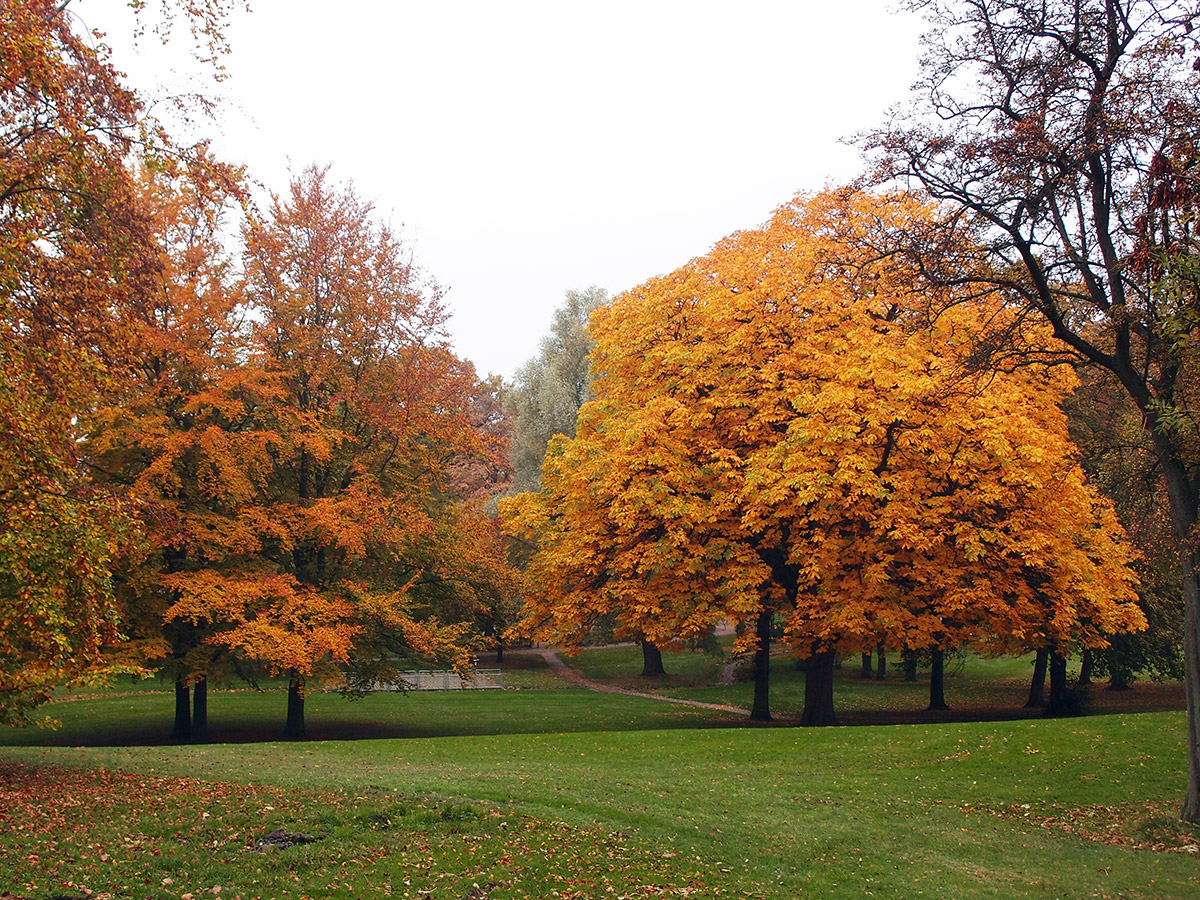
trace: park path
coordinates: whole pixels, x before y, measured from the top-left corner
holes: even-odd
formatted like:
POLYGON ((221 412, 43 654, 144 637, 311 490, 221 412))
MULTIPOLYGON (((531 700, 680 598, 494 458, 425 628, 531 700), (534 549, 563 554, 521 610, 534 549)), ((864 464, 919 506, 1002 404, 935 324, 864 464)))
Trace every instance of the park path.
POLYGON ((591 680, 572 669, 563 661, 556 648, 535 648, 530 651, 541 656, 555 673, 567 681, 593 691, 626 695, 699 708, 748 715, 750 710, 737 706, 671 697, 660 694, 616 687, 591 680))

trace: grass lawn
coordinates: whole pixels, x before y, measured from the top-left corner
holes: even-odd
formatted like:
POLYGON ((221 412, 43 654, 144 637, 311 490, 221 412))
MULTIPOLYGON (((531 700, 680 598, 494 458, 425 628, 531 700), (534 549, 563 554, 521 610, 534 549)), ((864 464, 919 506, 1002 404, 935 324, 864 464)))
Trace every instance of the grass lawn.
MULTIPOLYGON (((697 651, 663 653, 666 678, 641 678, 641 649, 634 645, 583 649, 577 656, 563 658, 569 666, 592 680, 624 688, 663 693, 670 696, 749 708, 752 704, 753 684, 747 677, 725 686, 720 677, 728 659, 697 651)), ((973 709, 991 715, 1020 714, 1029 692, 1034 654, 1021 657, 985 658, 971 655, 948 666, 945 691, 952 713, 971 715, 973 709)), ((850 724, 925 710, 929 702, 929 671, 920 672, 916 682, 904 682, 903 673, 890 666, 886 681, 861 678, 858 658, 847 660, 835 674, 834 702, 841 718, 850 724)), ((1101 683, 1092 687, 1091 704, 1095 712, 1121 712, 1137 710, 1184 708, 1182 686, 1138 682, 1131 692, 1109 693, 1101 683)), ((798 718, 804 707, 804 677, 790 657, 781 654, 771 659, 771 707, 773 714, 785 720, 798 718)))
POLYGON ((1065 720, 804 730, 788 728, 482 735, 412 739, 113 748, 0 748, 0 884, 10 885, 8 897, 152 898, 273 897, 681 897, 1194 898, 1200 890, 1200 831, 1173 821, 1184 784, 1183 715, 1177 712, 1065 720), (259 853, 251 848, 276 827, 321 839, 312 843, 259 853))
MULTIPOLYGON (((1200 897, 1200 829, 1176 821, 1185 782, 1184 715, 1180 712, 1105 715, 1077 719, 882 725, 837 729, 751 728, 742 716, 568 686, 537 655, 508 653, 504 669, 508 690, 379 694, 354 703, 326 693, 308 699, 309 743, 272 743, 283 727, 284 690, 210 692, 211 745, 181 746, 168 743, 174 695, 158 682, 120 684, 48 706, 62 728, 0 730, 0 828, 0 900, 175 900, 396 897, 466 900, 695 897, 1147 898, 1200 897), (266 847, 263 839, 278 828, 277 845, 302 836, 312 842, 266 847)), ((1024 703, 1028 660, 969 660, 946 686, 951 705, 1024 703)), ((748 684, 719 685, 724 659, 700 653, 666 655, 669 679, 652 683, 669 694, 749 705, 748 684)), ((836 686, 840 712, 923 706, 927 683, 862 681, 848 664, 836 686)), ((570 663, 593 680, 644 689, 638 647, 587 650, 570 663)), ((788 658, 773 665, 773 701, 777 712, 799 711, 803 682, 788 658)))
MULTIPOLYGON (((739 715, 574 688, 547 690, 381 692, 352 702, 336 694, 311 694, 306 700, 306 728, 312 740, 329 740, 594 731, 623 731, 731 726, 743 724, 739 715)), ((162 690, 145 693, 119 692, 52 704, 44 710, 60 724, 56 729, 33 727, 0 731, 0 745, 153 745, 169 743, 174 706, 174 694, 162 690)), ((273 740, 281 737, 286 713, 286 688, 267 691, 209 691, 210 738, 215 742, 234 743, 273 740)))
POLYGON ((668 675, 664 678, 644 679, 640 675, 644 663, 641 647, 633 644, 585 648, 574 656, 563 656, 564 662, 589 679, 627 688, 643 690, 648 688, 666 690, 721 684, 722 671, 729 657, 700 651, 663 652, 663 662, 668 675))

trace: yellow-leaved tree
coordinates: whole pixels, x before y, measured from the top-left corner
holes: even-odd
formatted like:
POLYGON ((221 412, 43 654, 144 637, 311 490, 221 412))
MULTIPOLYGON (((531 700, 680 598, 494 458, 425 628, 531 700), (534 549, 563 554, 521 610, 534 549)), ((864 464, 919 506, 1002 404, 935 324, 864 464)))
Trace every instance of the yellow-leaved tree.
POLYGON ((993 651, 1021 646, 1102 644, 1106 633, 1143 627, 1119 526, 1074 463, 1059 402, 1071 383, 1067 371, 1036 364, 982 378, 971 372, 968 340, 1006 315, 1001 305, 967 304, 931 324, 922 315, 927 285, 906 258, 871 254, 876 234, 919 227, 932 213, 912 198, 842 189, 796 198, 761 229, 735 234, 677 271, 624 294, 592 317, 596 400, 582 409, 575 439, 558 441, 548 456, 540 492, 518 496, 503 507, 511 528, 539 546, 526 573, 526 630, 572 647, 598 615, 614 614, 624 633, 643 633, 662 647, 676 645, 730 619, 746 627, 738 649, 755 651, 754 718, 770 718, 767 675, 771 622, 782 616, 793 652, 809 659, 804 722, 831 722, 833 654, 886 645, 938 651, 969 642, 993 651))

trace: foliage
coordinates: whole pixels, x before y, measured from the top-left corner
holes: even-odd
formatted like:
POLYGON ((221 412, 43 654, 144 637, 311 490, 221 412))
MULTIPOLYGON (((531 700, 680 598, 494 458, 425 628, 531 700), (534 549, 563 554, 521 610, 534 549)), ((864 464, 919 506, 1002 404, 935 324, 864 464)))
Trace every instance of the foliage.
POLYGON ((59 877, 98 893, 116 884, 133 896, 177 897, 222 884, 222 897, 258 878, 263 896, 296 890, 354 879, 361 869, 371 892, 390 882, 395 896, 444 887, 451 896, 469 896, 473 883, 508 882, 490 896, 608 895, 599 874, 614 878, 614 896, 662 896, 663 890, 689 888, 690 896, 860 897, 864 894, 970 898, 1104 895, 1186 898, 1194 893, 1196 860, 1184 849, 1198 840, 1194 829, 1168 820, 1166 811, 1178 787, 1180 713, 1043 721, 824 730, 751 729, 680 732, 546 734, 394 741, 331 742, 264 753, 257 745, 3 751, 5 759, 28 763, 9 780, 4 811, 31 811, 19 824, 48 830, 57 850, 31 861, 29 842, 15 827, 0 827, 4 881, 18 886, 56 869, 59 877), (269 855, 240 851, 277 826, 326 836, 323 841, 269 855), (42 767, 58 763, 133 774, 58 773, 42 767), (542 845, 559 848, 550 865, 541 868, 542 845), (494 864, 503 877, 475 876, 494 864))
POLYGON ((479 388, 472 369, 450 353, 441 331, 444 319, 437 285, 425 284, 402 244, 350 190, 331 187, 324 170, 310 168, 293 181, 288 197, 274 199, 267 217, 252 218, 246 230, 246 297, 252 325, 245 354, 207 401, 225 423, 203 435, 199 485, 213 500, 215 519, 196 536, 193 570, 163 579, 179 593, 169 617, 231 623, 212 638, 299 680, 315 676, 339 678, 331 664, 362 666, 371 677, 390 671, 401 658, 420 658, 465 667, 474 618, 496 594, 506 592, 507 569, 498 553, 494 533, 471 498, 479 472, 502 463, 500 441, 471 418, 479 388))
POLYGON ((220 512, 237 502, 208 468, 211 450, 231 428, 224 408, 211 402, 227 372, 237 365, 247 346, 242 298, 231 255, 224 248, 228 214, 245 200, 239 172, 214 160, 203 146, 182 157, 162 154, 146 158, 140 168, 139 192, 154 217, 153 229, 158 251, 158 282, 139 307, 129 313, 129 361, 125 373, 106 400, 85 418, 91 431, 79 445, 94 482, 130 498, 146 542, 143 553, 118 565, 118 594, 128 638, 120 653, 135 662, 165 659, 164 668, 183 684, 209 673, 216 647, 205 641, 219 621, 189 622, 165 614, 181 597, 174 580, 220 556, 220 512))
MULTIPOLYGON (((79 465, 77 441, 87 434, 86 414, 110 400, 130 361, 131 320, 156 288, 161 273, 152 212, 137 186, 131 159, 142 154, 182 154, 111 67, 100 35, 73 33, 69 1, 13 0, 0 7, 0 107, 5 111, 0 128, 0 447, 0 598, 0 721, 20 720, 45 694, 45 688, 66 679, 121 666, 103 653, 120 639, 109 569, 129 553, 134 537, 131 512, 114 492, 93 486, 79 465)), ((203 57, 212 65, 225 48, 223 27, 231 5, 224 0, 163 1, 162 22, 186 22, 203 57)))
POLYGON ((118 640, 117 617, 108 568, 130 538, 129 517, 115 497, 91 488, 77 464, 78 419, 104 395, 124 361, 128 338, 125 316, 140 300, 157 264, 146 214, 124 162, 135 133, 140 107, 98 50, 75 34, 50 0, 13 0, 0 7, 0 107, 5 111, 0 128, 0 708, 0 722, 21 718, 49 686, 102 666, 102 649, 118 640))
POLYGON ((1115 636, 1109 649, 1096 654, 1094 676, 1112 676, 1120 683, 1142 673, 1156 680, 1181 680, 1183 676, 1183 601, 1179 583, 1177 549, 1171 531, 1168 502, 1155 467, 1153 447, 1133 403, 1111 384, 1111 374, 1092 368, 1080 370, 1081 386, 1069 399, 1066 406, 1072 438, 1081 451, 1081 460, 1090 480, 1112 501, 1131 543, 1139 552, 1133 563, 1138 576, 1138 594, 1149 627, 1143 632, 1115 636))
POLYGON ((621 630, 669 646, 705 633, 724 618, 750 623, 765 608, 786 611, 789 640, 801 655, 835 645, 844 650, 873 648, 881 641, 914 648, 972 642, 995 649, 1060 644, 1104 645, 1106 634, 1145 627, 1132 591, 1127 552, 1111 510, 1086 484, 1073 458, 1059 401, 1071 384, 1064 370, 1037 366, 977 379, 966 364, 976 320, 1003 318, 1004 310, 977 303, 928 324, 913 308, 924 290, 920 274, 901 257, 871 259, 860 249, 880 232, 923 227, 928 212, 903 195, 878 196, 843 190, 799 199, 781 208, 764 229, 735 235, 673 274, 651 281, 594 315, 596 399, 581 410, 576 439, 551 442, 540 491, 502 504, 514 528, 539 544, 527 571, 527 628, 539 637, 573 646, 595 618, 615 611, 621 630))
POLYGON ((590 397, 591 375, 587 359, 594 345, 588 332, 588 319, 594 311, 608 302, 607 292, 593 285, 584 291, 567 290, 564 304, 555 311, 549 334, 542 339, 538 354, 517 371, 515 382, 505 393, 504 407, 514 430, 512 457, 514 493, 537 489, 547 446, 555 434, 574 436, 577 411, 590 397))
POLYGON ((910 6, 927 14, 931 24, 917 101, 864 141, 876 153, 880 178, 919 184, 947 213, 913 248, 933 281, 973 286, 978 293, 1000 293, 1023 313, 989 350, 1011 359, 1037 357, 1047 349, 1023 341, 1023 323, 1044 321, 1066 351, 1111 373, 1140 412, 1162 476, 1178 552, 1185 611, 1185 667, 1190 699, 1189 783, 1182 814, 1200 821, 1200 586, 1196 537, 1200 452, 1192 422, 1198 381, 1193 344, 1200 300, 1195 281, 1197 186, 1196 122, 1200 111, 1200 70, 1193 24, 1200 10, 1192 0, 1086 0, 1079 2, 1020 0, 914 0, 910 6), (961 253, 927 253, 928 247, 958 247, 961 253))

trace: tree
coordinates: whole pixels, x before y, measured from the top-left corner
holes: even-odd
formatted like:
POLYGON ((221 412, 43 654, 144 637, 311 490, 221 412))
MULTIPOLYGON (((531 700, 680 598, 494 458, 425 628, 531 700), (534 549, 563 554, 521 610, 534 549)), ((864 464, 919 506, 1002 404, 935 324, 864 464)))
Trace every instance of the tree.
POLYGON ((125 161, 140 108, 98 50, 75 35, 55 5, 46 0, 13 0, 0 7, 0 107, 5 111, 0 128, 0 620, 0 722, 20 722, 54 684, 104 667, 103 651, 120 637, 108 566, 134 535, 121 501, 93 488, 77 464, 78 420, 104 395, 123 362, 127 336, 124 315, 136 305, 156 263, 145 210, 139 205, 125 161))
POLYGON ((127 495, 146 542, 142 553, 118 567, 117 592, 127 635, 121 651, 136 662, 154 662, 175 684, 177 701, 174 734, 177 739, 205 738, 207 677, 221 650, 208 640, 223 622, 164 618, 180 594, 167 584, 183 573, 198 571, 227 554, 226 545, 211 536, 224 510, 240 502, 206 464, 219 435, 237 427, 212 400, 246 352, 245 310, 231 252, 225 249, 228 212, 245 201, 239 171, 215 161, 204 147, 196 147, 185 158, 166 153, 144 159, 137 188, 154 217, 153 233, 158 250, 158 285, 129 316, 129 360, 125 373, 104 403, 86 417, 91 431, 79 446, 94 481, 108 491, 127 495), (191 687, 196 689, 194 721, 188 704, 191 687))
POLYGON ((556 434, 574 435, 578 410, 590 397, 591 374, 588 359, 594 344, 588 332, 588 321, 593 311, 609 302, 607 293, 596 285, 581 291, 567 290, 564 304, 555 311, 549 334, 542 339, 538 354, 518 370, 514 384, 505 392, 504 407, 514 426, 512 461, 514 473, 512 488, 514 492, 536 490, 549 440, 556 434))
POLYGON ((540 547, 527 569, 527 628, 569 645, 596 616, 616 613, 621 630, 665 641, 687 640, 727 617, 745 625, 739 648, 756 653, 755 718, 767 718, 766 656, 773 617, 783 614, 793 651, 810 658, 805 721, 819 725, 831 719, 833 653, 869 650, 884 642, 937 650, 964 642, 1022 642, 1037 631, 1061 640, 1103 644, 1103 634, 1140 626, 1118 525, 1072 463, 1060 401, 1069 374, 1053 368, 1025 369, 982 380, 971 375, 962 358, 978 318, 1003 316, 1003 310, 970 305, 929 325, 914 307, 925 291, 920 272, 899 256, 872 258, 859 251, 869 236, 926 222, 928 210, 903 195, 870 195, 846 189, 800 198, 780 208, 764 228, 731 236, 707 255, 614 301, 594 316, 596 399, 581 410, 576 438, 552 442, 539 494, 524 494, 502 507, 514 525, 540 547))
POLYGON ((1080 683, 1086 682, 1085 675, 1111 677, 1110 689, 1123 690, 1135 674, 1147 674, 1156 679, 1183 680, 1183 599, 1178 576, 1178 556, 1163 486, 1157 472, 1153 446, 1132 401, 1114 384, 1111 373, 1093 366, 1080 369, 1081 387, 1070 399, 1067 406, 1072 436, 1082 453, 1081 461, 1091 481, 1114 502, 1115 509, 1139 555, 1134 564, 1139 580, 1139 596, 1149 624, 1146 631, 1116 637, 1109 648, 1090 655, 1091 671, 1081 670, 1080 683))
POLYGON ((223 423, 205 432, 200 479, 218 498, 217 518, 203 537, 222 546, 199 555, 196 570, 163 578, 180 595, 166 615, 177 620, 230 622, 210 638, 290 676, 287 737, 302 737, 304 698, 310 680, 331 680, 361 690, 408 658, 466 668, 474 624, 489 593, 508 591, 509 576, 489 524, 471 497, 479 461, 503 465, 501 442, 472 418, 480 388, 472 368, 455 357, 445 343, 439 289, 424 280, 401 243, 350 190, 331 187, 324 169, 309 168, 293 181, 287 198, 275 198, 266 217, 252 217, 246 228, 245 289, 252 327, 244 362, 226 371, 207 401, 223 423))
MULTIPOLYGON (((913 180, 944 206, 947 215, 927 237, 937 242, 949 232, 971 237, 953 244, 972 251, 959 258, 927 258, 927 273, 932 280, 973 284, 979 292, 1000 291, 1016 306, 1043 318, 1063 347, 1088 364, 1108 370, 1141 413, 1169 500, 1185 601, 1185 655, 1188 708, 1189 783, 1182 808, 1184 820, 1200 821, 1200 585, 1197 581, 1198 448, 1192 416, 1196 370, 1192 337, 1200 316, 1200 295, 1195 272, 1197 74, 1192 33, 1197 6, 1182 0, 1084 0, 1080 2, 1017 0, 920 0, 911 4, 931 21, 918 102, 865 140, 879 161, 881 177, 913 180)), ((1008 354, 1028 355, 1016 325, 1007 340, 1008 354)))
MULTIPOLYGON (((128 316, 155 282, 157 261, 147 212, 138 197, 129 160, 136 147, 170 148, 170 141, 107 62, 107 51, 97 35, 79 36, 72 32, 68 2, 13 0, 0 6, 0 231, 0 551, 0 722, 21 721, 54 684, 80 675, 112 670, 103 653, 120 638, 109 570, 115 558, 125 554, 135 534, 122 500, 92 486, 78 465, 75 441, 88 431, 82 420, 106 395, 125 364, 128 316)), ((166 20, 185 18, 212 63, 225 49, 222 26, 229 5, 210 0, 161 5, 166 20)))

